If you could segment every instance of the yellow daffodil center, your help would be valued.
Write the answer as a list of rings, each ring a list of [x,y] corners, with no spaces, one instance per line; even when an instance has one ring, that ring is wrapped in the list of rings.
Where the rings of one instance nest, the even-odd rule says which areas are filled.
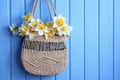
[[[66,26],[62,26],[60,30],[63,32],[66,32],[67,30]]]
[[[44,23],[41,23],[39,27],[40,30],[45,30],[46,27]]]
[[[50,31],[45,33],[45,35],[44,35],[47,40],[48,38],[49,37],[53,36],[53,31],[51,29]]]
[[[48,33],[49,36],[52,36],[53,35],[53,31],[51,29]]]
[[[64,22],[65,21],[61,18],[59,18],[56,20],[56,24],[59,26],[63,26]]]
[[[52,28],[53,26],[53,24],[52,23],[48,23],[46,24],[48,28]]]
[[[32,21],[32,25],[35,27],[39,25],[39,22],[38,21],[34,21],[33,23]]]
[[[20,28],[20,32],[24,34],[24,36],[29,29],[29,27],[28,27],[24,25],[24,26]]]
[[[32,18],[33,17],[29,14],[28,13],[25,17],[24,15],[24,19],[27,21],[30,21]]]
[[[55,28],[53,28],[53,32],[54,34],[58,34],[58,30]]]
[[[66,37],[67,38],[70,36],[67,34]]]

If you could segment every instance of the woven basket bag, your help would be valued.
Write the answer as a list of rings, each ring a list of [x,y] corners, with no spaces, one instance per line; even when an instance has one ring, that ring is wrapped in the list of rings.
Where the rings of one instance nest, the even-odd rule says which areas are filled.
[[[46,39],[42,36],[37,36],[32,39],[29,39],[29,38],[27,35],[24,39],[22,46],[21,57],[21,61],[25,70],[30,73],[34,75],[43,75],[41,76],[53,75],[57,74],[63,71],[65,68],[67,61],[67,51],[65,43],[65,39],[64,36],[57,36],[49,37],[49,39]]]

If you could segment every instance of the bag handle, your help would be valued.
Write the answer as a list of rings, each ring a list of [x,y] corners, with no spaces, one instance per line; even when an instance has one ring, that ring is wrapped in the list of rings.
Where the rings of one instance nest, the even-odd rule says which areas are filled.
[[[48,0],[46,0],[47,5],[49,12],[51,19],[53,20],[52,14],[52,10],[51,12],[50,7],[48,3]],[[54,13],[55,16],[57,16],[57,14],[56,9],[52,0],[49,1],[51,2]]]
[[[37,3],[38,5],[38,0],[34,0],[33,6],[32,9],[32,15],[34,16],[36,11]],[[53,21],[52,12],[50,9],[50,6],[48,2],[48,0],[46,0],[46,2],[50,16],[50,17]],[[57,14],[56,9],[52,0],[49,1],[51,2],[54,13],[55,16],[57,16]]]
[[[38,4],[38,0],[34,0],[33,7],[32,5],[32,9],[31,13],[32,11],[32,16],[34,16],[36,11],[36,8]]]

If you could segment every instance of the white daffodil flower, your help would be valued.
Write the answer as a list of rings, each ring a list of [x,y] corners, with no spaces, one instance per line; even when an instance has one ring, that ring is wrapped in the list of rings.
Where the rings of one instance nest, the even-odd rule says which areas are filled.
[[[30,24],[29,22],[29,26],[34,28],[34,29],[39,26],[40,20],[41,19],[34,20],[36,19],[32,19],[31,22]]]
[[[18,35],[25,36],[27,31],[29,31],[29,27],[25,24],[22,24],[20,28],[19,26],[19,32],[20,34]]]
[[[67,25],[63,25],[63,26],[57,28],[58,32],[58,33],[60,36],[65,35],[66,35],[67,31],[68,31],[68,29]]]
[[[55,16],[53,19],[54,24],[53,27],[54,28],[63,26],[65,23],[65,18],[60,15],[59,16]]]
[[[48,29],[48,30],[52,30],[53,28],[53,22],[47,22],[46,25]]]
[[[72,27],[68,27],[68,29],[65,35],[64,35],[67,39],[69,37],[72,30]]]
[[[28,29],[30,30],[26,32],[26,35],[29,36],[30,39],[33,39],[36,35],[37,37],[37,32],[35,31],[31,28]]]
[[[73,29],[70,25],[68,28],[68,32],[69,30],[71,32]]]
[[[44,36],[44,32],[48,32],[47,26],[42,22],[42,23],[34,30],[38,32],[38,35],[42,36],[43,34]]]
[[[15,35],[17,34],[16,27],[16,26],[17,25],[13,24],[9,26],[10,30],[14,36]]]
[[[72,30],[72,27],[69,26],[65,24],[65,25],[62,26],[57,28],[58,32],[60,36],[65,35],[63,36],[67,35],[71,35],[70,34]]]
[[[26,22],[30,22],[31,21],[33,17],[31,13],[29,13],[25,15],[24,14],[23,18]]]

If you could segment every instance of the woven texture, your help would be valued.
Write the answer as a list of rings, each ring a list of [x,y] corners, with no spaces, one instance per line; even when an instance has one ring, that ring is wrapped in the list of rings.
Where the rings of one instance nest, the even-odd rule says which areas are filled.
[[[27,72],[28,72],[35,75],[44,75],[42,76],[49,75],[54,75],[63,71],[66,65],[67,61],[67,49],[62,50],[50,51],[41,51],[34,49],[36,50],[31,49],[27,49],[23,47],[22,50],[21,55],[21,59],[23,66]],[[27,37],[26,36],[25,41],[32,41],[47,42],[64,42],[64,37],[53,37],[47,40],[42,37],[35,37],[35,38],[31,40]],[[23,45],[25,45],[24,42]]]
[[[58,36],[49,37],[49,39],[45,39],[45,37],[41,36],[42,37],[37,36],[30,40],[28,36],[25,38],[25,40],[34,41],[47,42],[64,42],[64,37]]]

